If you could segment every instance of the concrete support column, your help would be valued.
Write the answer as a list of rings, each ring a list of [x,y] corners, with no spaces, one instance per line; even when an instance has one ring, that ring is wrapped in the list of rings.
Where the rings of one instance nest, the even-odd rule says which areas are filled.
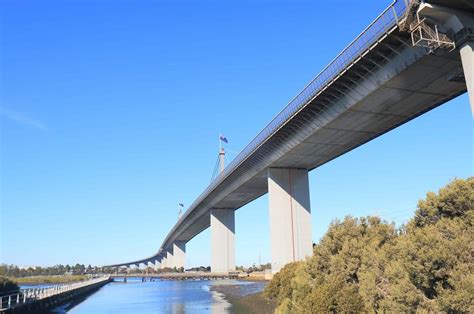
[[[235,271],[235,211],[231,209],[212,209],[211,212],[210,222],[211,228],[211,271],[217,273],[227,273],[230,271]]]
[[[166,251],[166,253],[167,267],[172,268],[174,267],[174,258],[172,248]]]
[[[303,169],[270,168],[268,171],[268,183],[269,211],[272,265],[272,273],[276,273],[287,264],[291,262],[303,260],[312,255],[312,239],[311,216],[309,190],[308,171]]]
[[[463,68],[466,83],[469,96],[470,105],[471,109],[471,113],[474,117],[474,41],[468,41],[460,48],[460,52]]]
[[[173,244],[173,266],[177,268],[181,268],[181,267],[185,268],[186,252],[186,242],[182,241],[178,241]]]
[[[161,268],[161,261],[162,260],[158,259],[155,261],[155,265],[154,269],[157,270]]]

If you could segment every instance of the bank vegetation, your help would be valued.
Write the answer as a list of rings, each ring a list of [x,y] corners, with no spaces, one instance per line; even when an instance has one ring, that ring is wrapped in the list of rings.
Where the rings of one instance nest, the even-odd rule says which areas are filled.
[[[289,264],[280,271],[267,286],[264,293],[266,297],[278,303],[276,313],[383,312],[396,313],[423,312],[427,313],[448,312],[474,313],[474,178],[458,179],[453,181],[436,193],[428,193],[425,199],[419,201],[414,217],[405,225],[399,228],[376,217],[353,218],[347,217],[341,221],[334,220],[319,244],[315,245],[313,256],[305,261]]]

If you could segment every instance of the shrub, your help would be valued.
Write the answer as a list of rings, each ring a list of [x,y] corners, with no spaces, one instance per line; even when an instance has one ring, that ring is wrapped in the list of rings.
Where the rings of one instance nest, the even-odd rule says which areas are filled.
[[[342,221],[335,220],[331,225],[319,244],[315,245],[313,256],[304,262],[289,264],[276,274],[265,290],[265,297],[278,301],[277,313],[330,313],[385,312],[389,313],[410,312],[421,312],[474,313],[474,263],[473,254],[474,232],[474,177],[464,180],[460,179],[454,180],[436,193],[429,192],[425,199],[419,201],[414,217],[404,226],[397,230],[394,225],[383,221],[376,217],[354,218],[349,216]]]
[[[19,291],[19,287],[15,282],[11,280],[6,277],[0,277],[0,296],[6,295],[13,294]]]

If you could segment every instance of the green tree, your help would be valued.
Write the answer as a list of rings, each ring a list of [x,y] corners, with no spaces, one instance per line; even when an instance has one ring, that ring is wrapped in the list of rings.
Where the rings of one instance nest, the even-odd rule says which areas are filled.
[[[428,226],[426,225],[434,224],[443,218],[447,218],[464,217],[468,212],[472,212],[474,205],[474,177],[471,177],[465,180],[461,179],[454,180],[445,187],[441,189],[437,194],[433,192],[429,192],[424,200],[420,200],[414,217],[409,224],[409,228]]]
[[[277,273],[274,276],[265,289],[264,293],[269,299],[273,299],[281,301],[291,298],[292,294],[292,290],[291,281],[295,275],[298,269],[302,262],[296,262],[288,264],[284,267]]]
[[[474,312],[474,263],[473,259],[474,231],[474,177],[466,180],[455,180],[442,189],[437,193],[428,193],[426,199],[419,201],[415,216],[408,224],[405,232],[397,240],[397,244],[388,249],[397,257],[387,262],[386,278],[391,284],[388,290],[388,295],[384,303],[384,308],[407,310],[414,308],[425,311],[466,312]]]
[[[76,275],[81,275],[85,273],[85,266],[82,264],[76,264],[73,268],[73,274]]]

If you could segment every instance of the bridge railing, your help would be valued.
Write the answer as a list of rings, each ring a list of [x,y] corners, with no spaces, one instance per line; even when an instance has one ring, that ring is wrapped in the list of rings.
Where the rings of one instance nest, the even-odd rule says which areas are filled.
[[[396,0],[388,7],[358,36],[309,83],[304,88],[298,95],[294,97],[280,113],[261,131],[211,183],[195,202],[191,205],[190,210],[196,206],[223,180],[231,173],[257,149],[273,134],[281,128],[290,118],[296,114],[311,100],[331,82],[337,78],[348,66],[354,62],[386,33],[398,24],[399,20],[403,17],[409,5],[412,0]],[[189,211],[180,219],[185,218]]]
[[[20,289],[20,291],[16,293],[4,296],[0,296],[0,311],[4,311],[12,308],[42,299],[55,295],[74,290],[108,280],[110,276],[102,276],[94,278],[88,280],[74,283],[66,284],[58,284],[46,287],[36,288]]]

